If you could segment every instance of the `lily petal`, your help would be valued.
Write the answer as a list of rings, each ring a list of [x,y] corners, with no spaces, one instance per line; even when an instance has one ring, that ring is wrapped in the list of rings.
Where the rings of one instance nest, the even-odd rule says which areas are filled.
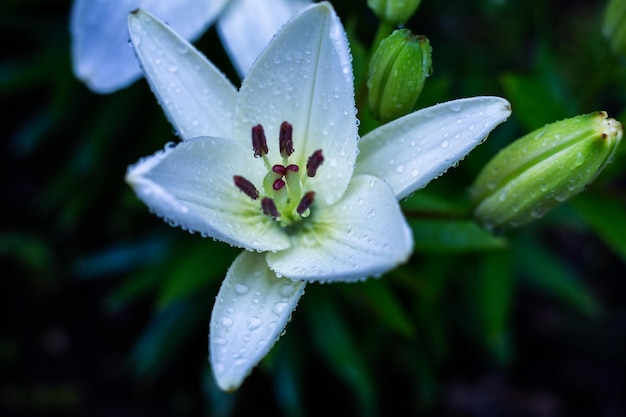
[[[343,198],[337,203],[318,212],[314,210],[310,221],[310,228],[292,236],[292,246],[284,251],[266,254],[269,267],[279,275],[299,280],[330,282],[335,281],[355,281],[382,274],[406,261],[412,252],[412,235],[393,193],[387,184],[378,178],[366,175],[360,175],[353,178]]]
[[[323,2],[311,6],[297,15],[276,35],[274,39],[258,58],[242,85],[237,102],[235,120],[235,137],[240,140],[248,140],[252,126],[261,123],[269,140],[270,156],[277,163],[281,161],[277,146],[280,124],[285,120],[293,125],[293,140],[295,152],[289,160],[303,167],[307,159],[315,150],[322,149],[325,160],[324,165],[310,181],[311,188],[318,192],[316,199],[325,204],[330,204],[338,200],[344,192],[350,180],[357,154],[357,129],[351,61],[346,35],[337,16],[329,3]],[[271,151],[273,143],[275,151]]]
[[[363,137],[359,144],[360,153],[357,162],[355,174],[369,174],[384,179],[392,188],[399,200],[419,189],[457,163],[476,146],[480,144],[495,127],[507,119],[511,113],[510,102],[498,97],[474,97],[447,102],[417,111],[378,128]]]
[[[235,391],[244,379],[272,347],[283,331],[305,289],[305,281],[298,282],[285,278],[277,278],[275,274],[269,270],[262,254],[244,252],[235,259],[218,293],[211,317],[209,339],[210,359],[215,377],[220,388],[226,391]]]
[[[217,29],[223,44],[235,68],[242,77],[246,74],[260,53],[265,48],[276,32],[297,12],[311,3],[309,0],[233,0],[220,17],[217,24]]]
[[[172,223],[192,232],[197,232],[248,250],[268,251],[286,249],[290,244],[288,238],[271,218],[262,214],[259,201],[253,201],[235,186],[233,176],[238,174],[248,178],[254,178],[254,169],[247,159],[239,160],[234,158],[250,152],[231,140],[222,138],[200,137],[183,142],[142,160],[128,169],[126,180],[146,205],[157,214]]]
[[[217,0],[201,2],[194,0],[183,0],[172,2],[157,0],[124,0],[110,1],[74,0],[70,18],[70,28],[72,36],[72,54],[74,71],[77,77],[85,82],[94,91],[100,93],[109,93],[126,86],[138,79],[142,72],[132,51],[128,46],[128,34],[125,21],[129,12],[139,7],[143,7],[164,18],[186,39],[194,40],[211,24],[229,0]]]
[[[180,137],[185,139],[201,136],[232,137],[232,121],[237,95],[236,89],[223,74],[186,40],[157,18],[140,8],[128,16],[128,29],[131,37],[131,41],[151,88]]]

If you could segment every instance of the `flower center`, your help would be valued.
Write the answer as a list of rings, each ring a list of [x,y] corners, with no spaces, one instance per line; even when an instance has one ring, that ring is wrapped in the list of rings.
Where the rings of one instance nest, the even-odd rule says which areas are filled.
[[[317,150],[308,158],[305,171],[295,164],[289,162],[290,155],[294,152],[293,145],[293,128],[291,124],[285,121],[280,125],[279,142],[279,148],[283,163],[272,165],[267,157],[268,151],[267,142],[262,125],[258,124],[252,128],[252,145],[255,157],[262,157],[268,171],[263,180],[263,197],[259,192],[256,186],[244,177],[235,175],[234,180],[235,186],[253,200],[260,200],[260,208],[264,214],[279,222],[283,226],[289,226],[301,220],[310,216],[315,196],[315,191],[304,191],[307,179],[315,176],[324,159],[321,149]]]

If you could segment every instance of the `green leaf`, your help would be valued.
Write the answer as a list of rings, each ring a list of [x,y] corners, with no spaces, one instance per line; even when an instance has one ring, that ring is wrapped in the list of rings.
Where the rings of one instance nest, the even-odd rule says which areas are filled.
[[[514,286],[514,277],[512,271],[511,260],[508,252],[493,252],[482,257],[477,275],[472,281],[473,296],[484,338],[485,345],[500,363],[505,364],[511,359],[511,348],[509,336],[509,325],[512,306]]]
[[[548,294],[582,314],[589,317],[594,317],[602,314],[602,306],[582,280],[580,276],[569,265],[553,255],[539,242],[522,239],[518,239],[519,245],[513,251],[519,256],[515,261],[517,266],[517,270],[521,271],[527,281],[542,291]]]
[[[416,251],[434,252],[465,252],[495,250],[504,249],[507,245],[507,240],[503,237],[497,237],[488,232],[480,227],[472,221],[461,220],[425,219],[423,220],[409,220],[409,224],[413,230],[414,240],[414,246]]]
[[[352,338],[348,327],[339,312],[327,297],[316,291],[308,290],[306,301],[314,304],[314,309],[305,309],[313,334],[313,339],[317,348],[324,356],[337,374],[355,393],[359,401],[355,401],[355,406],[359,406],[362,415],[374,415],[377,405],[377,398],[373,380],[369,372],[369,368],[361,352]]]
[[[367,304],[388,327],[408,337],[412,336],[415,330],[411,320],[405,312],[396,298],[392,291],[389,290],[387,283],[375,279],[371,279],[359,286],[360,294],[364,295]]]
[[[618,256],[626,261],[626,205],[608,196],[587,193],[579,196],[570,202],[579,215],[588,223],[602,241]]]
[[[203,239],[186,245],[173,256],[175,260],[166,271],[160,290],[157,304],[162,307],[177,300],[219,281],[214,278],[225,276],[228,267],[233,260],[236,251],[224,244],[207,239]]]
[[[171,303],[165,308],[156,311],[149,324],[132,351],[130,360],[139,376],[151,379],[156,377],[182,344],[194,330],[202,331],[201,323],[205,323],[208,319],[211,303],[205,294],[197,294],[192,297],[179,300],[175,303]]]

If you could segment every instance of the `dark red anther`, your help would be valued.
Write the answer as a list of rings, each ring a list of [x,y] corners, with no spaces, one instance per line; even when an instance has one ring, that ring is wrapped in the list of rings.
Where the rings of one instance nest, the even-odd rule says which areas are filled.
[[[299,168],[298,166],[294,164],[291,164],[286,167],[286,171],[299,172]]]
[[[279,139],[280,153],[283,158],[287,158],[294,152],[293,145],[293,128],[291,124],[285,121],[280,125]]]
[[[324,160],[323,154],[321,149],[314,152],[307,160],[307,173],[308,177],[315,177],[317,170]]]
[[[264,197],[261,202],[261,205],[263,213],[268,216],[274,219],[276,219],[280,217],[280,215],[274,202],[271,198],[267,197]]]
[[[298,205],[296,211],[301,215],[313,204],[315,192],[313,191],[309,191],[303,196]]]
[[[268,152],[267,142],[262,125],[258,124],[252,128],[252,144],[254,152],[254,156],[258,157],[266,155]]]
[[[237,187],[248,196],[252,199],[255,200],[259,198],[259,193],[255,186],[250,181],[245,178],[241,176],[234,176],[234,182]]]
[[[275,191],[279,191],[280,190],[286,185],[284,180],[280,179],[276,179],[273,183],[273,188]]]

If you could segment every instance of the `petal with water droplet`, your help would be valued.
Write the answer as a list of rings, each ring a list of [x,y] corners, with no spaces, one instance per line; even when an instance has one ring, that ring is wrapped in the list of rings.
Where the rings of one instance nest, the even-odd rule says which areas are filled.
[[[186,139],[202,136],[232,137],[232,121],[237,94],[236,89],[221,72],[190,44],[160,20],[143,10],[137,10],[128,17],[128,28],[134,48],[151,88],[180,137]]]
[[[289,239],[271,218],[262,214],[259,201],[253,200],[238,189],[234,184],[233,175],[241,175],[252,181],[256,180],[260,183],[264,172],[259,173],[254,167],[262,167],[262,162],[253,160],[252,155],[247,161],[244,156],[252,153],[247,149],[241,147],[234,141],[222,138],[201,137],[182,142],[143,160],[130,167],[127,173],[126,180],[148,207],[166,220],[185,229],[198,232],[233,245],[251,250],[280,250],[289,246]]]
[[[299,234],[292,236],[292,246],[284,251],[267,254],[268,263],[271,269],[281,275],[296,279],[312,281],[355,281],[382,274],[406,261],[412,252],[412,235],[391,189],[380,179],[367,175],[355,176],[342,199],[330,207],[313,205],[312,210],[313,214],[306,227]]]
[[[211,317],[209,338],[210,360],[215,377],[220,388],[226,391],[236,390],[243,380],[268,352],[282,333],[305,288],[305,281],[292,281],[286,278],[279,278],[268,268],[263,254],[244,252],[235,260],[227,274],[218,293]],[[249,289],[245,292],[239,291],[242,285]]]
[[[259,123],[263,125],[270,147],[269,157],[279,164],[281,160],[280,154],[271,151],[271,144],[276,143],[281,123],[286,120],[293,125],[293,142],[295,151],[289,160],[301,167],[305,167],[307,158],[316,150],[322,149],[325,160],[315,177],[309,180],[310,188],[316,190],[316,201],[330,204],[338,200],[345,190],[353,172],[357,151],[357,122],[355,112],[354,91],[351,61],[346,35],[339,19],[328,2],[313,5],[297,15],[277,34],[252,67],[241,87],[236,107],[235,126],[235,138],[249,141],[251,127]]]
[[[419,189],[457,163],[476,146],[481,143],[496,126],[506,120],[511,113],[510,104],[504,99],[497,97],[474,97],[444,103],[420,110],[381,126],[363,137],[359,143],[359,153],[355,174],[369,174],[384,179],[392,188],[398,199],[404,198]],[[400,165],[405,168],[400,173],[395,167]],[[412,173],[418,172],[418,175],[407,175],[404,171]],[[392,159],[395,164],[389,164]]]

